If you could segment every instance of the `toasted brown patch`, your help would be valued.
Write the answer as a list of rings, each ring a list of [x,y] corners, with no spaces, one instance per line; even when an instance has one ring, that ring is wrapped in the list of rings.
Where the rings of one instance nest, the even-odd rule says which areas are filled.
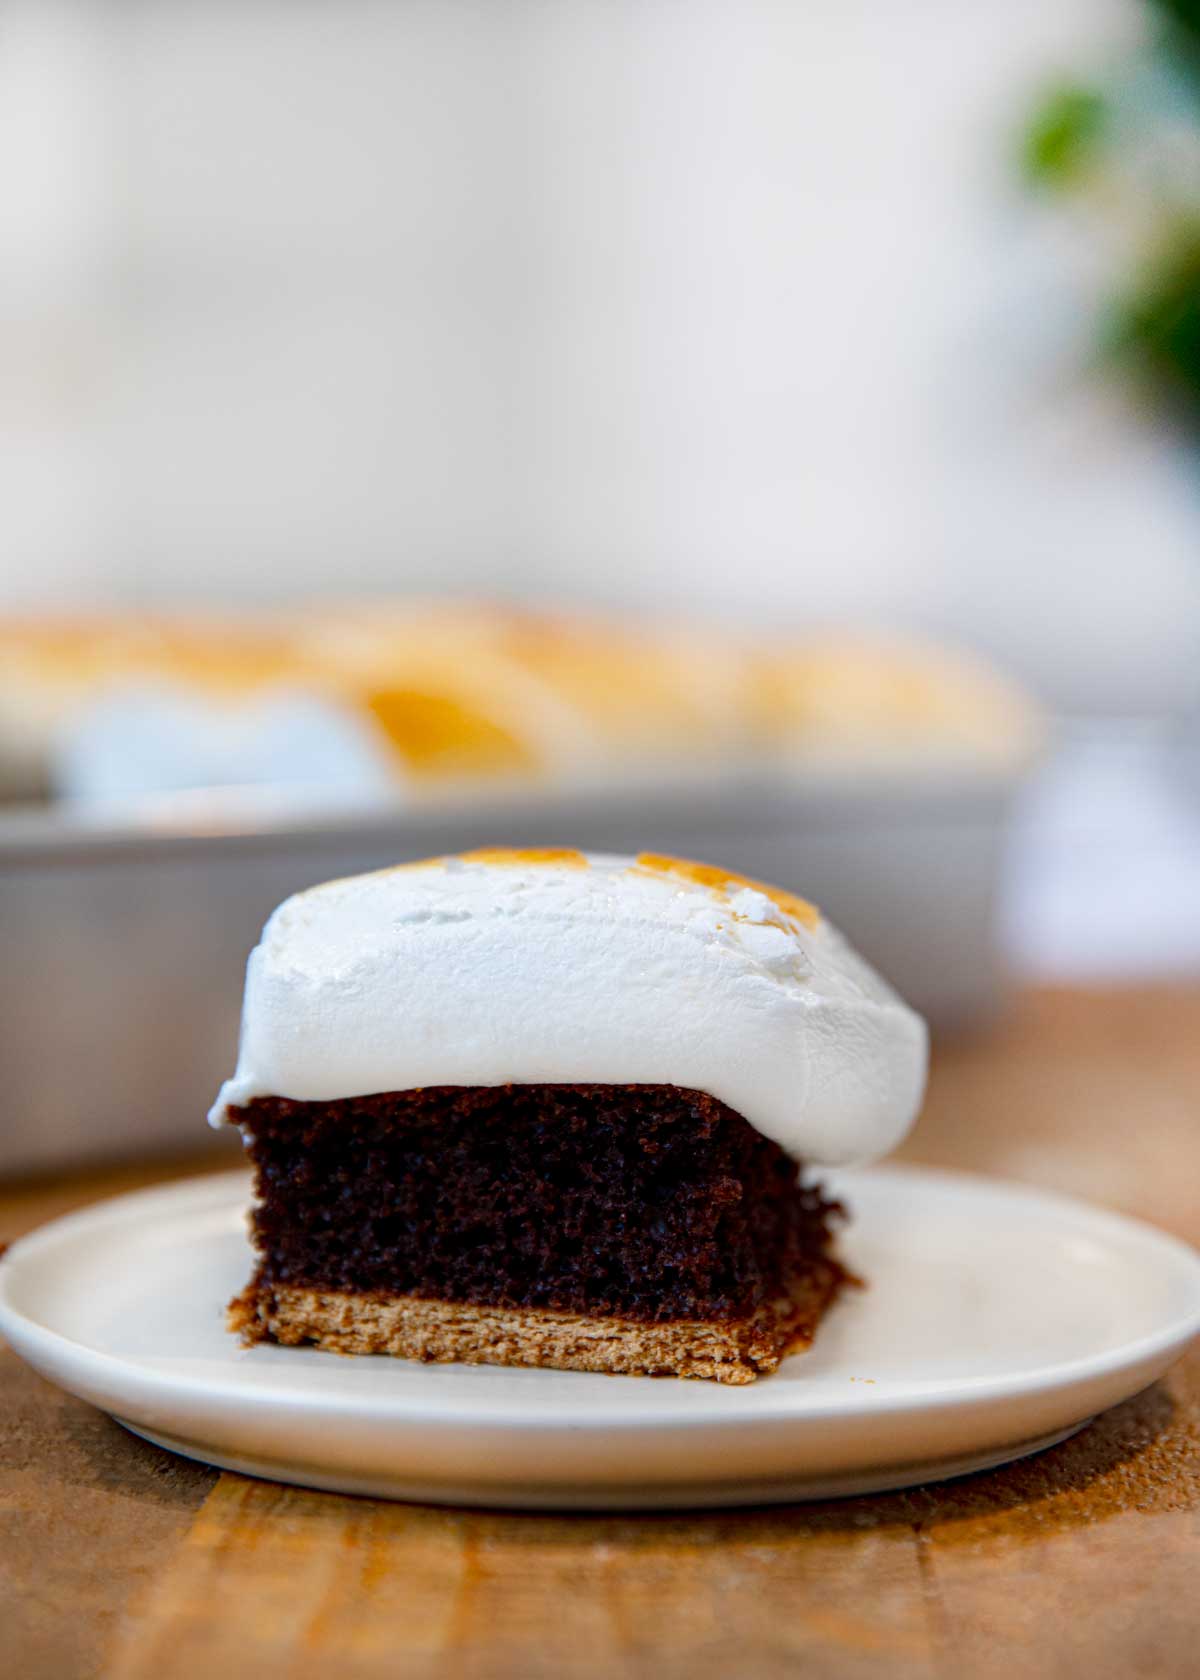
[[[589,861],[583,852],[573,848],[525,848],[485,847],[459,854],[464,861],[498,865],[551,864],[583,868],[590,868]]]
[[[654,853],[640,853],[637,857],[635,867],[654,873],[672,875],[706,887],[721,896],[727,896],[729,886],[751,888],[764,894],[779,908],[811,929],[815,929],[820,921],[820,910],[810,902],[786,890],[721,867]]]

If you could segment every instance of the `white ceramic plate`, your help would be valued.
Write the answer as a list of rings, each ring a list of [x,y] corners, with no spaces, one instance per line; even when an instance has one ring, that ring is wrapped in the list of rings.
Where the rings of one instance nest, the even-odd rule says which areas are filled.
[[[58,1221],[14,1245],[0,1267],[0,1332],[42,1374],[156,1443],[215,1465],[319,1488],[432,1502],[535,1508],[653,1508],[783,1501],[895,1488],[987,1468],[1051,1445],[1161,1375],[1200,1329],[1200,1255],[1149,1227],[1022,1186],[927,1170],[892,1167],[830,1176],[855,1211],[843,1252],[870,1287],[846,1293],[823,1325],[814,1349],[753,1386],[344,1358],[311,1350],[239,1346],[223,1328],[223,1307],[248,1276],[247,1177],[239,1172],[126,1196]]]

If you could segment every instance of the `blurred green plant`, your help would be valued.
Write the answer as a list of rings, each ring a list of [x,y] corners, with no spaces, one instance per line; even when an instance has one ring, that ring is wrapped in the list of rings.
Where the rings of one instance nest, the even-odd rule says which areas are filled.
[[[1103,131],[1106,108],[1105,100],[1097,90],[1080,85],[1062,84],[1047,93],[1035,114],[1024,141],[1023,165],[1025,173],[1035,184],[1066,185],[1089,164]]]
[[[1200,0],[1146,0],[1152,16],[1144,48],[1101,83],[1063,82],[1045,92],[1022,138],[1020,162],[1024,176],[1036,189],[1068,195],[1099,217],[1121,249],[1126,273],[1118,280],[1096,337],[1104,359],[1134,373],[1155,398],[1182,412],[1192,427],[1200,429]]]

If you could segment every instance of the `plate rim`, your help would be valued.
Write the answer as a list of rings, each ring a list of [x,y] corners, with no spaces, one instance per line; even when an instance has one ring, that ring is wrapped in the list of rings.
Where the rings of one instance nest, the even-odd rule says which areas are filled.
[[[689,1410],[668,1402],[679,1386],[656,1381],[654,1408],[615,1412],[591,1396],[565,1407],[561,1393],[548,1400],[532,1390],[516,1409],[493,1409],[484,1397],[438,1396],[439,1417],[431,1418],[427,1393],[314,1394],[305,1386],[237,1390],[236,1370],[209,1375],[156,1368],[78,1340],[26,1313],[11,1297],[23,1270],[82,1233],[126,1223],[130,1215],[181,1202],[231,1208],[249,1197],[250,1179],[245,1167],[191,1177],[121,1193],[57,1217],[15,1241],[0,1260],[0,1334],[24,1357],[37,1352],[38,1363],[84,1365],[98,1377],[135,1387],[143,1399],[184,1397],[227,1404],[233,1391],[246,1406],[318,1411],[331,1419],[391,1416],[398,1422],[420,1418],[430,1427],[458,1427],[489,1407],[488,1427],[514,1435],[550,1429],[574,1432],[635,1433],[705,1431],[793,1423],[897,1417],[912,1413],[958,1412],[1034,1395],[1042,1396],[1155,1363],[1166,1366],[1200,1333],[1200,1250],[1144,1220],[1066,1194],[1009,1178],[907,1162],[841,1170],[830,1175],[838,1186],[853,1179],[920,1180],[946,1190],[1020,1199],[1102,1235],[1106,1232],[1149,1247],[1192,1285],[1192,1305],[1147,1335],[1100,1353],[1088,1353],[1016,1373],[930,1379],[927,1392],[916,1379],[899,1392],[872,1395],[865,1384],[848,1384],[847,1395],[797,1407],[795,1388],[767,1383],[723,1391],[725,1409]],[[752,1412],[743,1401],[755,1395]]]
[[[811,1473],[796,1467],[771,1474],[707,1480],[621,1483],[596,1481],[527,1483],[440,1480],[435,1484],[394,1475],[333,1471],[288,1457],[279,1461],[191,1443],[166,1431],[156,1432],[114,1414],[114,1421],[141,1440],[223,1470],[322,1491],[411,1502],[523,1512],[576,1513],[658,1512],[747,1508],[887,1493],[943,1482],[1005,1466],[1048,1450],[1082,1432],[1095,1421],[1095,1416],[1084,1416],[1047,1434],[937,1459]]]

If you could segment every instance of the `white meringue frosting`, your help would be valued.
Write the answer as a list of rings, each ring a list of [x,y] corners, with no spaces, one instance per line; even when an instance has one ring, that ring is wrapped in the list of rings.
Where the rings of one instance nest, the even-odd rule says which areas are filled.
[[[912,1123],[923,1095],[927,1056],[926,1027],[823,917],[794,896],[719,869],[646,854],[637,859],[566,852],[494,850],[436,859],[327,883],[286,900],[270,918],[248,965],[239,1059],[209,1116],[214,1125],[259,1095],[319,1102],[423,1086],[528,1083],[666,1084],[704,1091],[725,1103],[797,1159],[833,1165],[872,1159],[894,1147]]]

